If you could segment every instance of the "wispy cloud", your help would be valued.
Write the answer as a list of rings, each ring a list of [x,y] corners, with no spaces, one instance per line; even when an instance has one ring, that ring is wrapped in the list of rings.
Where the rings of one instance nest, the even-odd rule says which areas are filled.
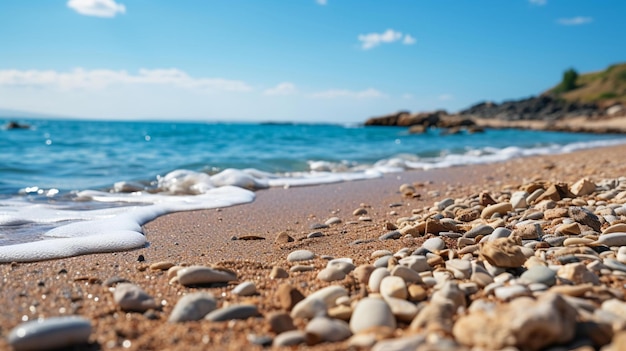
[[[115,17],[118,13],[123,15],[126,11],[125,5],[116,3],[115,0],[68,0],[67,6],[82,15],[99,17],[110,18]]]
[[[571,26],[582,25],[587,24],[593,22],[593,18],[591,17],[577,16],[578,17],[566,18],[562,18],[557,20],[557,24],[558,23],[562,25]]]
[[[185,72],[176,68],[164,69],[140,69],[135,75],[124,70],[118,71],[104,69],[88,70],[76,68],[70,71],[62,72],[51,70],[0,70],[0,86],[49,87],[65,90],[77,90],[84,89],[88,90],[101,89],[118,84],[130,85],[135,84],[168,85],[193,90],[206,92],[227,91],[244,92],[253,90],[251,86],[242,81],[216,78],[192,77]]]
[[[327,0],[316,0],[316,3],[320,5],[325,5],[327,4]]]
[[[333,89],[314,93],[309,96],[315,98],[327,99],[342,98],[366,99],[369,98],[378,98],[385,97],[385,94],[373,88],[371,88],[364,90],[360,91],[356,91],[339,89]]]
[[[288,95],[296,93],[297,90],[294,84],[289,82],[283,82],[272,88],[268,89],[266,89],[263,93],[266,95],[274,96],[281,95]]]
[[[547,0],[529,0],[530,3],[534,5],[541,6],[543,6],[547,4]]]
[[[449,101],[454,99],[454,96],[450,94],[442,94],[438,96],[438,100],[443,101]]]
[[[376,33],[362,34],[358,36],[358,39],[361,43],[361,48],[364,50],[368,50],[380,45],[384,43],[391,43],[396,42],[402,40],[402,43],[406,45],[411,45],[415,43],[416,39],[409,34],[403,34],[402,32],[396,31],[392,29],[388,29],[384,32],[380,33]]]

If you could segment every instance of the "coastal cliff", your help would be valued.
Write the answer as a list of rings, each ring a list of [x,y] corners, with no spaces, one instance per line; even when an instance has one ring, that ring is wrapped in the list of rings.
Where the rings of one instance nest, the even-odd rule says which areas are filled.
[[[606,70],[579,75],[572,69],[565,71],[561,82],[552,88],[537,96],[497,103],[488,101],[479,103],[453,114],[443,110],[428,112],[416,112],[402,111],[386,115],[369,118],[364,124],[368,126],[396,126],[409,127],[412,133],[421,133],[432,127],[443,128],[446,134],[453,134],[463,130],[470,132],[480,131],[484,128],[514,128],[579,132],[604,133],[626,133],[626,63],[609,66]]]

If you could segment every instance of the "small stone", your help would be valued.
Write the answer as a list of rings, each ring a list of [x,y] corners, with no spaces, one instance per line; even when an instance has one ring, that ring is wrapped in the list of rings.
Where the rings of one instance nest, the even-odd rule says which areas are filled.
[[[318,279],[326,282],[330,282],[344,279],[346,275],[346,273],[339,269],[332,267],[328,267],[323,269],[318,273],[317,278]]]
[[[395,230],[390,232],[389,232],[379,237],[379,240],[394,240],[399,239],[402,235],[400,231]]]
[[[444,249],[446,246],[445,242],[440,238],[438,237],[434,237],[436,238],[431,238],[426,240],[421,246],[421,247],[426,249],[430,251],[431,252],[436,252]]]
[[[499,227],[494,230],[489,236],[489,240],[491,241],[502,238],[507,238],[511,236],[512,232],[509,228]]]
[[[351,317],[349,326],[352,332],[356,334],[363,330],[374,327],[388,327],[394,329],[396,328],[396,320],[391,310],[385,301],[375,298],[364,298],[358,302]]]
[[[328,317],[338,319],[340,319],[345,321],[349,321],[353,311],[352,307],[345,305],[341,305],[341,304],[336,306],[329,309],[328,310]]]
[[[513,206],[510,204],[512,203],[504,202],[503,203],[495,204],[484,208],[481,214],[481,218],[486,219],[493,218],[491,217],[495,214],[506,215],[508,212],[513,211]]]
[[[348,259],[338,258],[339,259],[334,259],[330,260],[327,264],[327,268],[331,268],[343,271],[346,275],[355,269],[354,263],[353,265],[350,258],[348,262]]]
[[[464,237],[469,238],[475,238],[480,235],[485,236],[491,234],[494,230],[494,228],[488,225],[482,224],[471,229],[464,234]]]
[[[271,331],[277,334],[296,329],[296,328],[291,317],[288,313],[280,312],[271,312],[267,317],[268,322]]]
[[[329,226],[341,223],[343,221],[340,218],[336,217],[331,217],[325,221],[325,224]]]
[[[179,300],[173,309],[167,321],[175,323],[177,322],[194,321],[203,319],[205,315],[214,310],[218,303],[212,294],[203,292],[199,292],[186,295],[179,299]]]
[[[292,331],[287,331],[280,334],[275,337],[272,344],[275,347],[296,346],[301,344],[305,342],[306,338],[305,332],[298,330],[290,330]]]
[[[587,178],[583,178],[571,185],[571,191],[574,195],[579,196],[583,196],[588,195],[594,192],[596,188],[596,185]]]
[[[621,246],[623,247],[620,247],[616,256],[617,261],[623,264],[626,264],[626,246]]]
[[[593,229],[594,231],[599,232],[601,231],[601,223],[598,217],[587,209],[581,207],[577,207],[573,206],[574,207],[570,207],[568,213],[570,218],[579,223],[587,226]]]
[[[345,321],[323,317],[315,317],[309,322],[305,328],[307,344],[312,345],[324,342],[337,342],[342,341],[348,338],[352,335],[349,325]]]
[[[315,269],[315,267],[311,265],[294,265],[288,270],[291,272],[303,272],[314,271]]]
[[[287,258],[287,261],[292,262],[302,261],[314,259],[315,255],[314,253],[308,250],[297,250],[290,253]]]
[[[416,284],[408,285],[409,300],[416,302],[422,301],[426,299],[427,297],[427,291],[421,286]]]
[[[255,295],[257,292],[256,287],[254,283],[249,281],[246,281],[241,283],[234,288],[233,287],[232,293],[236,295],[243,296],[248,296]]]
[[[426,343],[426,335],[418,334],[391,339],[387,339],[379,341],[372,347],[372,351],[393,351],[416,350],[421,350],[420,346]],[[435,348],[432,350],[440,350]]]
[[[556,273],[551,269],[545,266],[541,265],[535,265],[523,273],[520,278],[526,282],[531,283],[537,283],[544,284],[548,286],[552,286],[556,284]]]
[[[92,330],[90,321],[80,316],[65,316],[61,317],[53,317],[45,319],[26,322],[19,325],[12,329],[7,338],[8,344],[12,346],[15,351],[44,350],[70,347],[87,343]]]
[[[279,244],[283,244],[294,241],[294,238],[289,235],[288,233],[283,231],[283,232],[278,233],[278,234],[275,239],[275,243]]]
[[[437,235],[443,232],[454,232],[458,230],[457,226],[453,223],[442,221],[435,219],[428,219],[426,222],[425,233],[433,234]]]
[[[389,261],[393,259],[393,256],[391,255],[387,255],[389,256],[384,256],[379,258],[375,261],[373,265],[377,268],[381,268],[388,267],[389,263]]]
[[[393,314],[398,320],[405,322],[410,323],[418,313],[418,309],[416,305],[401,298],[389,297],[388,296],[384,298],[386,303],[387,303]]]
[[[215,269],[203,266],[191,266],[189,267],[185,267],[177,271],[178,282],[184,286],[201,285],[205,284],[224,283],[238,279],[235,275],[229,272]]]
[[[526,260],[526,257],[517,243],[513,238],[502,238],[492,241],[481,243],[480,254],[485,260],[496,267],[511,268],[521,267]]]
[[[530,194],[525,191],[516,191],[518,192],[514,192],[511,196],[511,200],[510,201],[513,208],[514,209],[520,209],[527,208],[528,206],[526,199]]]
[[[418,272],[430,271],[432,269],[428,262],[427,258],[424,256],[416,255],[413,255],[403,258],[398,261],[398,264],[405,266]]]
[[[310,225],[309,228],[315,230],[321,229],[325,229],[329,227],[328,225],[320,223],[314,223]]]
[[[530,292],[526,286],[522,285],[511,285],[499,287],[494,290],[494,295],[499,299],[503,301],[509,301],[521,296],[529,296]]]
[[[312,238],[317,238],[325,236],[324,233],[320,232],[312,232],[308,234],[307,233],[307,238],[311,239]]]
[[[405,266],[399,265],[397,265],[392,269],[391,274],[393,276],[401,277],[405,282],[410,283],[421,283],[422,279],[418,272],[415,271]]]
[[[565,279],[576,284],[581,284],[590,283],[596,285],[600,284],[600,281],[597,275],[591,271],[588,270],[585,264],[581,263],[572,263],[564,265],[560,268],[557,274],[560,278]]]
[[[607,267],[613,270],[621,271],[622,272],[626,272],[626,264],[620,262],[614,259],[608,258],[606,258],[603,262]]]
[[[401,299],[405,300],[408,296],[408,293],[405,281],[401,277],[395,276],[386,276],[381,280],[380,287],[380,292],[383,297],[392,297]]]
[[[453,259],[445,262],[446,269],[447,269],[453,273],[456,279],[468,279],[470,276],[472,271],[471,262],[467,260],[461,259]]]
[[[619,233],[619,232],[626,233],[626,223],[616,223],[618,224],[614,224],[605,229],[602,233],[604,236],[604,234]]]
[[[363,208],[358,208],[353,211],[353,215],[356,216],[361,216],[367,214],[367,210]]]
[[[372,265],[361,265],[357,267],[356,267],[353,274],[357,281],[363,284],[367,284],[370,278],[371,273],[376,269],[376,267]]]
[[[157,308],[157,305],[154,299],[138,286],[130,283],[120,283],[115,287],[114,296],[114,300],[120,307],[123,311],[144,312],[149,309]]]
[[[280,267],[274,266],[271,271],[269,275],[270,279],[280,279],[287,278],[289,277],[289,273],[284,269]]]
[[[453,317],[456,311],[456,309],[451,301],[443,299],[436,302],[431,301],[421,308],[417,315],[410,324],[410,330],[415,331],[423,331],[426,333],[440,333],[445,335],[451,333],[453,325]]]
[[[574,222],[575,223],[564,224],[560,225],[556,230],[557,233],[561,233],[563,235],[572,235],[572,236],[581,234],[581,229],[579,224]]]
[[[387,268],[382,267],[380,268],[376,268],[371,274],[368,281],[368,286],[370,291],[373,292],[379,292],[381,283],[384,278],[390,275],[390,273]]]
[[[622,246],[626,246],[626,232],[615,232],[617,233],[604,234],[600,235],[598,239],[593,244],[599,245],[614,246],[618,247]]]
[[[161,271],[167,270],[176,265],[172,262],[168,261],[161,261],[152,264],[148,267],[152,270],[163,270]]]
[[[293,287],[289,284],[285,283],[278,286],[276,293],[276,297],[278,301],[279,306],[284,310],[291,311],[296,304],[301,301],[305,298],[304,296],[297,288]]]
[[[241,304],[239,305],[232,305],[215,310],[206,315],[204,319],[209,321],[218,322],[232,320],[243,320],[258,315],[258,310],[257,306],[249,304]]]

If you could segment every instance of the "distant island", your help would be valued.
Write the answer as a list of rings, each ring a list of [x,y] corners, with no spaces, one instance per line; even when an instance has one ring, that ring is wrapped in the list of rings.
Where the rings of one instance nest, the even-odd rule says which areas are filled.
[[[365,123],[366,126],[398,126],[409,127],[410,133],[422,133],[431,127],[441,128],[443,134],[453,134],[463,132],[479,132],[487,128],[511,128],[598,133],[626,133],[626,63],[612,65],[603,71],[580,74],[573,69],[566,70],[560,83],[539,95],[519,100],[506,101],[499,104],[492,102],[481,102],[452,115],[444,110],[425,112],[416,112],[402,111],[382,116],[369,118]]]

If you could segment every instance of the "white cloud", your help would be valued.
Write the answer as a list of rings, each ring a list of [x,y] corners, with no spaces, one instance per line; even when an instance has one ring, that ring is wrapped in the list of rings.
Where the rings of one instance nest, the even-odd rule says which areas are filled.
[[[365,90],[360,91],[356,91],[337,89],[333,89],[315,93],[311,94],[310,97],[315,98],[331,99],[338,98],[352,98],[356,99],[377,98],[385,97],[385,94],[373,88],[370,88]]]
[[[576,16],[578,17],[566,18],[562,18],[557,20],[558,23],[562,25],[571,26],[587,24],[592,22],[594,18],[590,17]]]
[[[443,101],[449,101],[454,99],[454,96],[450,94],[442,94],[438,96],[438,100]]]
[[[276,96],[277,95],[288,95],[292,94],[296,92],[296,88],[294,84],[289,82],[283,82],[281,83],[280,83],[276,86],[272,88],[265,90],[264,93],[266,95]]]
[[[547,0],[529,0],[530,3],[534,5],[541,6],[543,6],[547,4]]]
[[[52,87],[64,90],[73,90],[80,89],[87,90],[102,89],[115,84],[134,85],[138,84],[167,85],[198,91],[236,91],[243,92],[253,90],[248,84],[242,81],[219,78],[199,78],[190,76],[185,72],[176,68],[166,69],[140,69],[137,74],[131,74],[124,70],[118,71],[104,69],[88,70],[76,68],[67,72],[60,72],[52,70],[0,70],[0,86]]]
[[[316,2],[320,5],[325,5],[327,4],[327,0],[316,0]]]
[[[364,50],[368,50],[373,48],[381,44],[386,43],[391,43],[399,41],[403,39],[403,44],[408,45],[414,44],[417,40],[409,34],[403,35],[403,33],[392,29],[388,29],[382,33],[376,33],[362,34],[358,36],[358,39],[361,43],[361,48]]]
[[[414,96],[412,94],[408,93],[404,93],[403,95],[402,93],[402,98],[408,100],[414,99],[413,98]]]
[[[115,0],[69,0],[66,5],[80,14],[88,16],[103,17],[109,18],[114,17],[119,13],[123,15],[126,11],[125,5],[116,3]]]
[[[416,43],[416,39],[410,35],[408,34],[404,35],[403,44],[408,45],[412,45]]]

